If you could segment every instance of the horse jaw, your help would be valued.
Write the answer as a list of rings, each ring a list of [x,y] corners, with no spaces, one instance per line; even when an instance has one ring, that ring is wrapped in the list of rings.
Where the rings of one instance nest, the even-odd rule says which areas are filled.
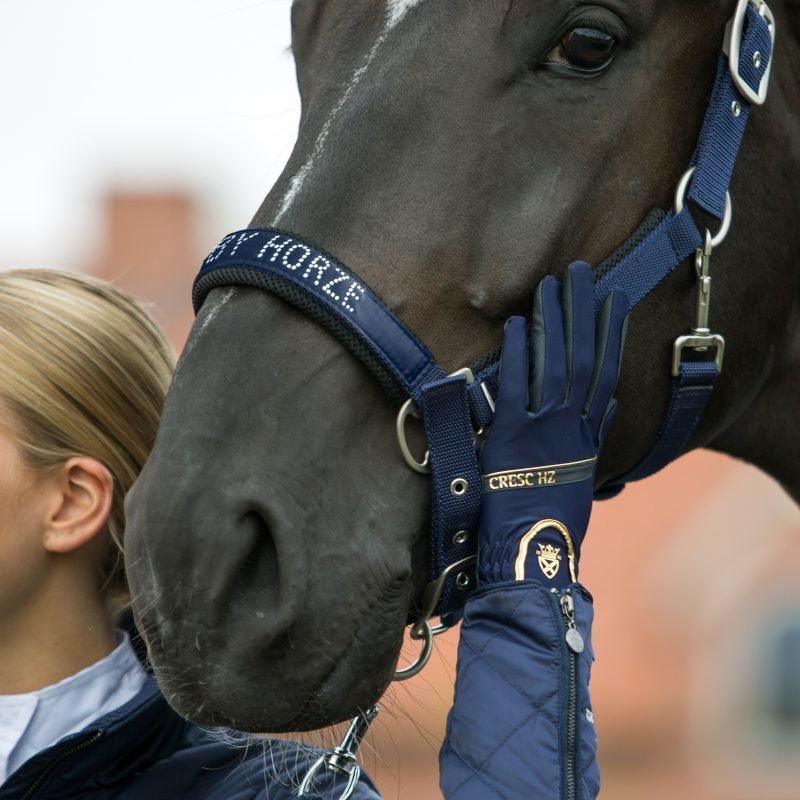
[[[800,435],[796,421],[796,411],[800,397],[800,290],[786,328],[786,345],[774,349],[765,359],[765,380],[743,414],[730,426],[709,443],[709,447],[756,465],[776,479],[790,496],[800,505],[800,460],[793,456],[800,452]]]
[[[358,364],[324,333],[277,299],[255,290],[216,290],[202,311],[191,343],[181,358],[165,409],[156,449],[128,499],[127,563],[137,619],[165,695],[179,712],[202,724],[221,724],[253,732],[313,729],[342,720],[371,705],[391,680],[411,599],[421,588],[412,580],[412,552],[421,577],[426,574],[426,483],[403,466],[393,438],[393,412]],[[338,478],[343,463],[354,491],[343,491]],[[282,366],[288,357],[298,367],[289,373]]]

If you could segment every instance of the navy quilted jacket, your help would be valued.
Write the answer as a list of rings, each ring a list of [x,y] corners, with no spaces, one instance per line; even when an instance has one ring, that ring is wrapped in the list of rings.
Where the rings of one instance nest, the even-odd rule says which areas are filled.
[[[106,715],[78,734],[67,737],[28,761],[0,786],[0,800],[256,800],[288,800],[296,797],[297,785],[319,753],[294,743],[273,740],[268,751],[259,745],[242,750],[232,748],[184,720],[169,708],[159,691],[154,678],[150,678],[140,693],[124,706]],[[358,800],[376,800],[379,796],[367,779],[363,778],[354,796]],[[328,796],[334,788],[322,784],[328,774],[316,785]]]
[[[440,755],[441,787],[446,800],[593,800],[599,793],[599,773],[596,760],[596,737],[588,687],[593,655],[590,636],[593,611],[589,594],[576,583],[559,594],[533,580],[484,586],[467,600],[458,652],[455,702],[448,719],[446,738]],[[585,644],[580,655],[567,645],[567,632],[574,622]],[[561,602],[567,592],[573,602]]]

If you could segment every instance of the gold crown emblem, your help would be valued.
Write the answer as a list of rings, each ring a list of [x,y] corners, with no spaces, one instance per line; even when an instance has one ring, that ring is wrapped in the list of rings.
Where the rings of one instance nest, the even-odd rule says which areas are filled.
[[[561,557],[560,553],[560,549],[550,544],[540,544],[539,549],[536,554],[539,566],[545,576],[549,579],[553,579],[559,570]]]
[[[557,560],[561,560],[560,549],[550,544],[543,545],[539,545],[539,551],[537,552],[537,556],[547,559]]]

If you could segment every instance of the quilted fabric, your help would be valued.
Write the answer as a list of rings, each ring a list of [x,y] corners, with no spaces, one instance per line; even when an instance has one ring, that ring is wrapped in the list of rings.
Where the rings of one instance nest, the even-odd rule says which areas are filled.
[[[478,800],[535,798],[539,800],[568,800],[566,788],[569,659],[577,659],[575,800],[593,800],[599,793],[599,773],[596,761],[596,737],[588,687],[593,654],[590,635],[593,616],[592,605],[577,585],[573,584],[576,623],[585,643],[585,650],[576,657],[565,645],[565,625],[559,605],[559,596],[535,580],[494,585],[478,591],[467,601],[459,646],[455,702],[448,718],[446,737],[440,754],[441,788],[446,800]]]

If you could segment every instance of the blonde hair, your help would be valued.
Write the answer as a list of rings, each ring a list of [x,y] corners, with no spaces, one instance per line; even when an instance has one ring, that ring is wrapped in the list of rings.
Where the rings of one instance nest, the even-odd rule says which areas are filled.
[[[48,470],[79,454],[95,458],[108,468],[114,479],[114,494],[107,528],[114,542],[103,570],[103,590],[110,600],[126,599],[127,588],[121,554],[125,527],[123,500],[142,468],[154,442],[168,384],[174,367],[174,354],[160,329],[142,307],[127,294],[96,278],[52,269],[13,269],[0,272],[0,398],[17,420],[18,443],[28,463],[35,469]]]

